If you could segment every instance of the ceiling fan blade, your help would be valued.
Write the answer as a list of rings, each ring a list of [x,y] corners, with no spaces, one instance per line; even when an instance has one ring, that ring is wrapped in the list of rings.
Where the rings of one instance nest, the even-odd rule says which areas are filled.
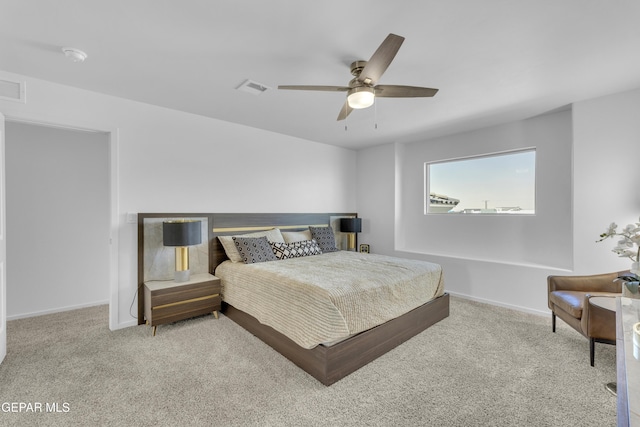
[[[378,85],[374,88],[376,97],[394,97],[398,98],[419,97],[433,97],[438,91],[438,89],[411,86],[393,85]]]
[[[337,86],[314,86],[310,85],[308,86],[286,85],[280,85],[277,89],[292,90],[297,90],[320,91],[341,92],[345,92],[350,89],[349,87]]]
[[[358,77],[358,81],[370,85],[375,85],[375,84],[386,70],[396,55],[405,38],[394,34],[389,34],[387,37],[378,48],[367,63]]]
[[[338,116],[337,121],[340,121],[346,119],[346,118],[353,110],[348,104],[345,99],[345,102]]]

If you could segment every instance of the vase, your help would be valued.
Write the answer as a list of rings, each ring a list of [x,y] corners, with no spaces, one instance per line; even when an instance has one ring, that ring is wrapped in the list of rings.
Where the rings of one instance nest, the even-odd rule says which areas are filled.
[[[622,291],[622,296],[625,297],[629,298],[640,299],[640,294],[639,290],[640,286],[640,282],[635,281],[637,282],[623,282]]]
[[[623,296],[630,298],[640,299],[640,282],[636,280],[637,281],[627,281],[623,282],[622,291]],[[630,273],[639,277],[640,273],[640,262],[634,261],[631,266]]]

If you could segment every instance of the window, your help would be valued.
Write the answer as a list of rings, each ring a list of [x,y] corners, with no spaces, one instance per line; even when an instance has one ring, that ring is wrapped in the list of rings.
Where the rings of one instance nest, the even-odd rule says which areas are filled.
[[[445,213],[454,214],[535,214],[535,149],[520,150],[473,157],[425,163],[425,214]]]

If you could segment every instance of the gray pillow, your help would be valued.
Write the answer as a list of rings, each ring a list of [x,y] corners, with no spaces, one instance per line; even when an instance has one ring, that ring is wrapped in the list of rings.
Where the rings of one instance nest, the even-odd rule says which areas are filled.
[[[316,227],[310,226],[309,229],[311,231],[312,239],[316,241],[323,253],[339,251],[337,247],[336,248],[335,236],[331,226],[323,227]]]
[[[272,250],[270,243],[266,237],[256,237],[252,238],[246,237],[232,237],[233,241],[236,248],[242,259],[245,264],[273,261],[278,260]]]

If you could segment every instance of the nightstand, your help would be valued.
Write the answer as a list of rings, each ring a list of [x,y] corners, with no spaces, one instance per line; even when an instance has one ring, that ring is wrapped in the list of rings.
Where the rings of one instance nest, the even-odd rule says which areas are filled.
[[[188,281],[178,283],[174,281],[149,281],[144,283],[144,313],[147,324],[153,326],[153,337],[156,333],[157,325],[169,323],[209,313],[213,314],[217,320],[218,312],[221,308],[221,288],[220,279],[208,273],[206,274],[193,274]]]

